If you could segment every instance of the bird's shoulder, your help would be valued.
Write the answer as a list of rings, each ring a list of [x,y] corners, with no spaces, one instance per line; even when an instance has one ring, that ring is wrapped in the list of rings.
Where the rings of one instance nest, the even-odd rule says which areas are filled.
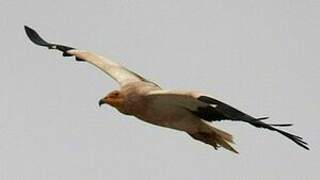
[[[157,89],[148,92],[147,96],[151,98],[168,98],[177,99],[175,98],[184,99],[196,99],[202,95],[202,93],[194,91],[176,90],[169,90]]]
[[[192,109],[196,109],[199,106],[203,106],[207,104],[198,100],[198,99],[201,95],[201,93],[194,91],[173,90],[153,90],[155,91],[150,91],[146,96],[149,100],[155,104],[163,106],[172,106],[187,107]]]
[[[123,86],[121,88],[122,93],[124,93],[126,95],[134,95],[145,96],[149,94],[151,93],[149,92],[161,90],[162,89],[158,86],[152,83],[141,81],[134,81],[136,82],[131,82],[127,83]]]

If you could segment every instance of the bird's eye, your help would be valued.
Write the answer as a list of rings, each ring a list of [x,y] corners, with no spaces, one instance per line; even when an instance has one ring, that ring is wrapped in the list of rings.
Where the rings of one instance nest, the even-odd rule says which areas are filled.
[[[119,92],[114,92],[114,96],[119,96]]]

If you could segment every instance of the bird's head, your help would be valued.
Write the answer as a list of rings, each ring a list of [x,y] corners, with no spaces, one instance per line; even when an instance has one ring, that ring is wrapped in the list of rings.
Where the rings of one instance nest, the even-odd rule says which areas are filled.
[[[118,109],[122,109],[123,107],[124,97],[123,93],[120,92],[122,91],[116,90],[113,91],[108,94],[108,95],[101,99],[100,98],[99,105],[100,106],[104,104],[108,104]]]

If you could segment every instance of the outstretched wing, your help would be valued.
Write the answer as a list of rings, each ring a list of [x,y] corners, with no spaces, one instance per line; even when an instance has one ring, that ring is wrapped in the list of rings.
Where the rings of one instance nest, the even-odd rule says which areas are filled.
[[[32,42],[40,46],[42,46],[46,47],[50,49],[55,49],[63,52],[63,56],[75,56],[76,60],[79,61],[84,61],[89,63],[97,67],[104,72],[110,76],[115,80],[122,86],[129,82],[142,81],[152,83],[141,76],[131,71],[117,63],[116,63],[109,59],[88,51],[78,50],[72,47],[70,47],[62,45],[50,43],[46,41],[42,38],[39,35],[36,31],[26,26],[25,25],[25,30],[27,35]]]
[[[240,111],[234,108],[227,104],[210,97],[205,96],[201,96],[197,98],[197,99],[202,102],[209,104],[210,105],[204,108],[199,107],[197,112],[193,112],[199,116],[203,116],[208,119],[213,119],[215,118],[215,114],[219,114],[224,117],[224,119],[234,120],[238,120],[250,123],[252,125],[259,128],[263,128],[278,132],[283,135],[290,139],[300,146],[308,150],[307,143],[303,141],[302,137],[297,136],[276,128],[273,126],[290,126],[293,124],[268,124],[261,121],[268,118],[267,117],[259,118],[255,118]]]
[[[275,126],[290,126],[293,124],[268,124],[261,121],[269,117],[255,118],[249,115],[238,110],[227,104],[210,97],[194,93],[186,92],[168,91],[160,90],[153,92],[147,96],[154,98],[155,101],[160,101],[159,105],[175,105],[185,109],[202,119],[206,121],[215,121],[226,120],[241,121],[246,122],[258,128],[265,128],[274,131],[278,132],[283,135],[290,139],[300,146],[308,150],[307,143],[303,141],[301,137],[291,134],[279,129],[275,128]]]

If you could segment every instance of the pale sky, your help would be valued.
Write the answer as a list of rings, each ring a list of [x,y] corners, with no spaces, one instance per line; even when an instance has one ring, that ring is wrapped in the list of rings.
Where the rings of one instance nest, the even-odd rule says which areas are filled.
[[[162,180],[166,179],[185,180],[237,179],[242,180],[284,180],[313,180],[318,178],[320,163],[320,98],[319,94],[320,90],[320,1],[277,0],[252,1],[204,0],[200,1],[186,0],[135,0],[64,1],[60,0],[8,1],[0,0],[0,47],[2,54],[0,70],[1,87],[0,92],[0,179],[9,180],[85,180],[92,179],[96,180],[115,179]],[[226,121],[213,124],[235,135],[235,147],[241,154],[236,155],[223,149],[216,151],[211,147],[194,140],[184,133],[147,124],[133,117],[124,116],[108,106],[98,107],[99,99],[119,86],[112,79],[90,65],[76,62],[71,58],[63,58],[60,53],[36,46],[27,39],[23,29],[23,25],[28,25],[36,30],[48,40],[108,55],[130,69],[160,84],[163,88],[201,91],[226,102],[254,116],[270,116],[269,123],[294,123],[293,127],[284,129],[303,137],[310,145],[311,151],[306,151],[278,133],[252,127],[244,123]]]

